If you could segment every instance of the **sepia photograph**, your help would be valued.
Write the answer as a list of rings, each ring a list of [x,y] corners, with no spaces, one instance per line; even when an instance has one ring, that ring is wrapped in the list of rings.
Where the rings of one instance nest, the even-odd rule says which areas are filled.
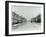
[[[9,30],[8,29],[9,35],[16,34],[14,35],[19,34],[33,34],[37,33],[35,34],[40,33],[38,34],[43,33],[44,33],[44,3],[37,3],[29,2],[31,3],[27,2],[8,2],[8,6],[9,6],[7,10],[8,10],[9,16],[8,20],[9,18],[8,23],[10,24],[7,25]]]

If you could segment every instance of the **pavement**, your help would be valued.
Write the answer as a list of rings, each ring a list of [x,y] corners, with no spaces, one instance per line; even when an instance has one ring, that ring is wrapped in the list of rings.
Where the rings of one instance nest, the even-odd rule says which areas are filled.
[[[28,23],[19,24],[15,24],[12,26],[12,30],[15,31],[27,31],[36,30],[40,30],[41,28],[41,23],[34,23],[26,22]]]

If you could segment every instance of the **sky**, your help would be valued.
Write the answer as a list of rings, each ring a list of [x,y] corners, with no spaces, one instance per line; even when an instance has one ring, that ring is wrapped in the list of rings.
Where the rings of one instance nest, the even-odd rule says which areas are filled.
[[[12,5],[11,8],[11,12],[14,12],[18,14],[19,15],[24,17],[28,20],[32,18],[37,16],[37,15],[41,14],[41,7],[35,6],[20,6]]]

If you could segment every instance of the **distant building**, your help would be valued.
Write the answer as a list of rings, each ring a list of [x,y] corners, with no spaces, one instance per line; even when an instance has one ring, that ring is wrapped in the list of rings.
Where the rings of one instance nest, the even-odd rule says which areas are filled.
[[[26,18],[25,18],[21,16],[20,16],[14,12],[12,12],[12,24],[17,24],[21,23],[26,22]]]
[[[34,18],[31,19],[31,22],[35,22],[40,23],[41,21],[41,15],[40,14]]]

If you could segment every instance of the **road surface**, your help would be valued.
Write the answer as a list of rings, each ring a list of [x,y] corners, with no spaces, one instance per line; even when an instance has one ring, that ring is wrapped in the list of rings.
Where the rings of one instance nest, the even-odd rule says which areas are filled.
[[[41,23],[33,23],[28,22],[28,23],[18,25],[20,24],[16,25],[18,26],[13,25],[12,28],[13,31],[27,31],[36,30],[40,30],[41,28]]]

